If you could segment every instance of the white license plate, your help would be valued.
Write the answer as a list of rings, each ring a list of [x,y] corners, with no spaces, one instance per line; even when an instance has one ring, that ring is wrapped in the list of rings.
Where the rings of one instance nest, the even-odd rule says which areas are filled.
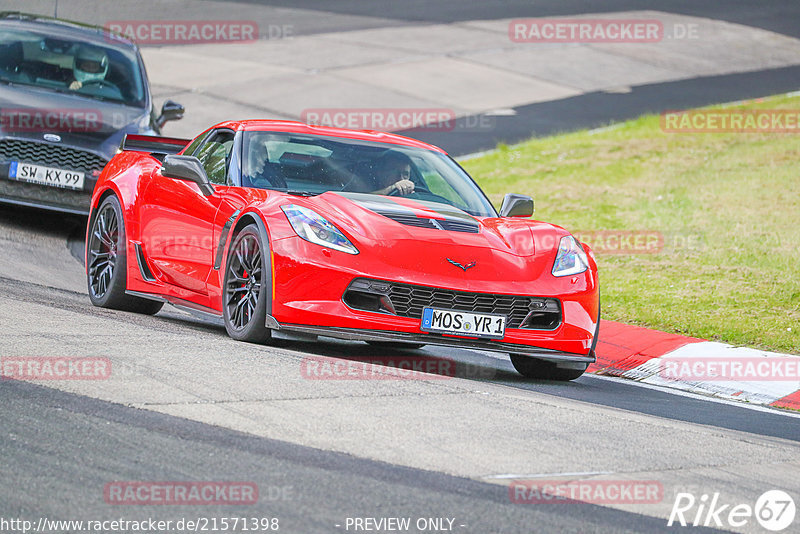
[[[84,181],[84,173],[32,164],[21,162],[11,161],[9,169],[9,178],[21,181],[51,186],[74,189],[83,189]]]
[[[478,314],[470,312],[430,308],[424,308],[421,323],[421,330],[429,332],[462,335],[473,337],[481,337],[500,338],[504,337],[506,317],[502,315],[488,314]]]

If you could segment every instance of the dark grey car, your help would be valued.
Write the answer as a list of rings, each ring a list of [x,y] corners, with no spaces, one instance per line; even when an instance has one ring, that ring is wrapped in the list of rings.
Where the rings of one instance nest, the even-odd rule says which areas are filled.
[[[101,170],[116,152],[124,135],[128,133],[159,135],[164,122],[182,118],[183,107],[171,101],[165,102],[159,114],[155,110],[144,65],[137,46],[132,42],[100,27],[34,15],[4,12],[0,16],[0,202],[23,205],[81,214],[88,213],[90,196]]]

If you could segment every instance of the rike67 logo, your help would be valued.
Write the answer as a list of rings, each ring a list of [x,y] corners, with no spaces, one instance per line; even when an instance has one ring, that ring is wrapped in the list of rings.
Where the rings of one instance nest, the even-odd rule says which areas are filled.
[[[751,525],[754,518],[761,527],[769,531],[778,532],[785,530],[793,524],[796,513],[796,506],[792,496],[781,490],[771,490],[762,494],[753,505],[746,503],[725,503],[718,492],[712,495],[704,494],[698,499],[691,493],[682,492],[677,494],[668,521],[668,527],[676,523],[682,526],[697,526],[723,528],[731,527],[740,528]]]

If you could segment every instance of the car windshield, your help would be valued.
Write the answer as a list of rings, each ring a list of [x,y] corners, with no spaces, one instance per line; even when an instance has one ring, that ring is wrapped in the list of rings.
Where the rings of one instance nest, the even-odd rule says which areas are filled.
[[[0,81],[43,88],[87,98],[118,102],[135,107],[145,107],[145,90],[138,59],[134,51],[119,47],[78,40],[57,38],[33,31],[0,26]]]
[[[343,138],[300,134],[245,131],[243,145],[242,186],[293,192],[298,194],[313,195],[329,192],[354,192],[404,196],[408,198],[450,204],[474,216],[495,217],[496,212],[484,194],[465,171],[446,155],[432,150]]]

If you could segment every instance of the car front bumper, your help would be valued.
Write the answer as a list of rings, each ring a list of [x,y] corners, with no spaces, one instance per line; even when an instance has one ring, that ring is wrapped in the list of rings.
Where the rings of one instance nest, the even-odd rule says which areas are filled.
[[[82,215],[88,215],[91,196],[100,171],[107,161],[99,155],[76,147],[56,145],[25,138],[7,138],[0,138],[0,202]],[[19,162],[84,173],[84,182],[81,189],[74,189],[18,180],[10,177],[11,162]]]
[[[584,354],[578,354],[512,343],[438,335],[439,334],[415,333],[363,329],[328,327],[278,323],[271,315],[267,320],[266,326],[272,329],[292,333],[321,336],[353,341],[386,342],[433,345],[457,348],[519,354],[543,360],[561,364],[569,363],[584,368],[596,360],[594,351]]]
[[[508,281],[501,273],[493,280],[466,282],[460,270],[452,269],[453,276],[420,274],[385,263],[373,263],[365,257],[340,254],[335,263],[319,252],[320,247],[296,238],[288,238],[272,242],[273,270],[273,295],[267,327],[293,332],[352,340],[398,342],[455,347],[525,355],[554,362],[575,362],[584,366],[595,361],[594,350],[599,321],[599,294],[596,271],[591,270],[579,276],[556,279],[547,270],[540,280]],[[504,338],[492,339],[426,332],[422,330],[420,318],[354,309],[344,302],[343,297],[353,280],[365,277],[401,284],[415,284],[449,290],[550,298],[559,300],[562,317],[560,324],[553,329],[506,328]],[[297,257],[305,258],[304,262],[295,261]]]
[[[0,168],[0,202],[17,205],[51,210],[80,215],[88,215],[92,189],[78,190],[53,187],[8,179],[7,164],[5,174]],[[87,186],[93,188],[93,182]]]

